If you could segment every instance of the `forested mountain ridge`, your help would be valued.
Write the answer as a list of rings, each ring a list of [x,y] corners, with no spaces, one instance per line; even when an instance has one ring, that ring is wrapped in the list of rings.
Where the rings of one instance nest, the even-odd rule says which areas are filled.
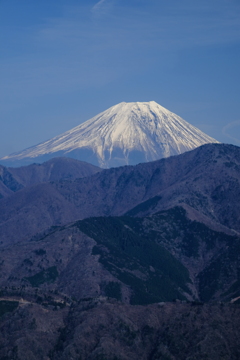
[[[209,144],[183,154],[154,162],[105,170],[84,178],[75,178],[71,180],[50,181],[18,189],[0,200],[1,211],[0,216],[1,246],[0,255],[0,357],[6,360],[15,359],[60,359],[125,360],[129,359],[208,360],[238,360],[240,355],[238,344],[240,329],[239,325],[240,279],[239,192],[240,170],[240,148],[222,144]]]

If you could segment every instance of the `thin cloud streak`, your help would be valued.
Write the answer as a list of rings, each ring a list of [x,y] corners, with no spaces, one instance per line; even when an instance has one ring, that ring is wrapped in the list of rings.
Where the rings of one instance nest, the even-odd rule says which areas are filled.
[[[157,13],[139,11],[129,8],[128,13],[125,12],[123,7],[116,5],[111,15],[111,21],[107,22],[101,22],[101,18],[97,23],[92,23],[91,27],[83,21],[80,23],[78,18],[61,18],[50,21],[42,31],[43,36],[45,31],[46,37],[41,40],[48,41],[54,40],[61,41],[78,41],[85,37],[89,39],[96,37],[103,40],[103,45],[110,42],[110,47],[120,46],[124,47],[129,44],[133,47],[139,45],[143,45],[151,47],[160,46],[163,50],[180,48],[191,47],[225,43],[231,43],[235,41],[240,41],[240,25],[239,20],[240,12],[227,11],[220,16],[218,13],[210,13],[205,15],[204,19],[193,13],[192,16],[182,13],[161,13],[158,8]],[[92,9],[100,9],[111,3],[107,0],[100,0]],[[88,45],[91,46],[91,40]]]
[[[63,11],[41,19],[38,23],[31,22],[17,27],[0,24],[1,31],[6,35],[4,45],[0,60],[0,96],[1,114],[6,114],[5,118],[18,107],[25,108],[21,116],[27,116],[29,104],[47,99],[62,97],[71,93],[75,95],[83,91],[96,93],[102,88],[100,96],[104,94],[109,100],[108,106],[122,98],[119,94],[126,94],[126,102],[131,95],[144,99],[150,95],[161,103],[162,97],[169,98],[169,103],[174,103],[179,97],[175,91],[182,82],[182,100],[188,97],[188,105],[197,97],[204,100],[211,85],[209,77],[210,67],[216,64],[220,86],[208,95],[209,100],[216,92],[221,99],[224,88],[229,85],[224,82],[223,72],[228,73],[228,69],[224,62],[234,69],[237,75],[233,79],[229,95],[237,93],[236,79],[238,75],[238,69],[235,64],[239,55],[237,47],[240,41],[240,7],[231,2],[223,0],[206,0],[196,3],[185,0],[179,2],[170,0],[166,2],[137,0],[131,1],[104,0],[87,2],[87,0],[79,5],[73,4],[65,5]],[[216,57],[215,48],[225,49],[225,45],[233,47],[236,54],[226,55],[225,60]],[[201,78],[196,76],[195,89],[189,79],[195,78],[198,64]],[[183,60],[193,66],[191,72],[183,68]],[[220,133],[224,123],[217,127]],[[233,112],[230,118],[237,118]],[[189,52],[193,55],[189,61]],[[209,49],[211,53],[208,60]],[[84,100],[79,100],[85,105]]]
[[[111,1],[109,0],[100,0],[98,3],[93,6],[91,10],[93,14],[98,16],[105,15],[109,10],[111,5]]]
[[[240,28],[238,12],[230,8],[226,13],[224,7],[218,8],[218,12],[207,12],[207,6],[199,7],[197,13],[206,12],[204,20],[193,13],[191,17],[183,11],[179,12],[167,10],[163,11],[145,11],[129,7],[129,11],[116,3],[109,22],[100,20],[91,21],[90,9],[84,8],[84,12],[79,11],[66,13],[64,17],[47,19],[41,29],[37,29],[31,36],[30,46],[37,47],[38,51],[31,54],[23,52],[19,58],[9,59],[0,63],[2,70],[2,94],[4,98],[6,94],[11,98],[10,93],[19,91],[19,96],[23,96],[20,88],[25,89],[26,94],[52,93],[80,87],[89,86],[100,86],[121,77],[125,73],[135,72],[151,66],[158,61],[158,66],[164,65],[168,58],[168,53],[181,51],[188,48],[240,41]],[[108,0],[101,0],[94,5],[93,9],[98,10],[113,2]],[[188,9],[192,13],[193,7]]]
[[[240,120],[236,120],[238,121],[234,121],[229,123],[225,126],[222,129],[222,134],[230,139],[235,142],[239,144],[240,144],[240,139],[232,136],[232,135],[229,134],[229,130],[233,128],[238,127],[240,126]]]
[[[99,9],[104,2],[105,4],[107,0],[100,0],[98,3],[93,6],[92,10],[94,11]]]

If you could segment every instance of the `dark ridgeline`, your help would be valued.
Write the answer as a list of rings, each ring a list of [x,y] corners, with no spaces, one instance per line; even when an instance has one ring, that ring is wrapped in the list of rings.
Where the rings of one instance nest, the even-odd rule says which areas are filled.
[[[10,195],[15,192],[25,187],[47,182],[53,181],[68,180],[90,176],[102,170],[102,169],[91,164],[81,161],[65,157],[61,158],[56,157],[50,160],[41,164],[37,163],[32,164],[27,166],[15,167],[7,167],[0,165],[0,198]]]

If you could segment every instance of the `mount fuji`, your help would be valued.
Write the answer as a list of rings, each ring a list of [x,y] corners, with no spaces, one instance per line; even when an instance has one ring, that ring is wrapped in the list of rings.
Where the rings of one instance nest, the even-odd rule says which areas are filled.
[[[177,155],[195,148],[207,143],[219,143],[216,140],[210,137],[175,114],[153,101],[148,102],[132,102],[128,103],[124,102],[118,104],[97,115],[89,120],[70,130],[49,140],[36,145],[22,151],[11,154],[0,159],[1,164],[8,166],[17,166],[29,164],[35,162],[42,162],[54,157],[64,156],[81,160],[97,165],[103,168],[107,168],[125,165],[134,165],[140,162],[147,162],[174,155]]]

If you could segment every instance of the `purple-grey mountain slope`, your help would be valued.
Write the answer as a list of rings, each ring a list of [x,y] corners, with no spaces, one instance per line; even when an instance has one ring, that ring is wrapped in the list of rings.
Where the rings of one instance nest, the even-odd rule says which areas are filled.
[[[199,220],[210,223],[215,227],[225,227],[227,231],[240,231],[239,221],[240,205],[240,149],[236,146],[220,144],[209,144],[183,154],[154,162],[105,170],[90,177],[68,181],[41,184],[24,189],[5,199],[0,200],[1,211],[0,218],[0,232],[2,241],[9,241],[14,242],[29,238],[38,232],[55,225],[61,225],[74,220],[95,216],[121,215],[135,208],[135,215],[148,215],[178,205],[184,206],[192,216]],[[135,207],[140,205],[140,209]]]
[[[76,178],[80,178],[92,175],[99,171],[103,170],[102,169],[88,163],[69,158],[54,158],[42,164],[32,164],[28,166],[24,166],[16,168],[7,168],[0,165],[0,197],[8,196],[17,191],[27,186],[30,186],[45,182],[54,181],[65,180],[67,179],[72,180]]]
[[[0,359],[45,359],[60,360],[69,358],[87,360],[108,359],[139,359],[184,359],[239,360],[239,348],[240,254],[239,215],[240,148],[222,144],[208,144],[187,153],[150,163],[107,170],[86,178],[43,183],[20,189],[6,198],[0,200],[1,247],[0,258]],[[85,217],[95,215],[117,215],[127,213],[123,216]],[[84,220],[72,221],[80,217]]]

